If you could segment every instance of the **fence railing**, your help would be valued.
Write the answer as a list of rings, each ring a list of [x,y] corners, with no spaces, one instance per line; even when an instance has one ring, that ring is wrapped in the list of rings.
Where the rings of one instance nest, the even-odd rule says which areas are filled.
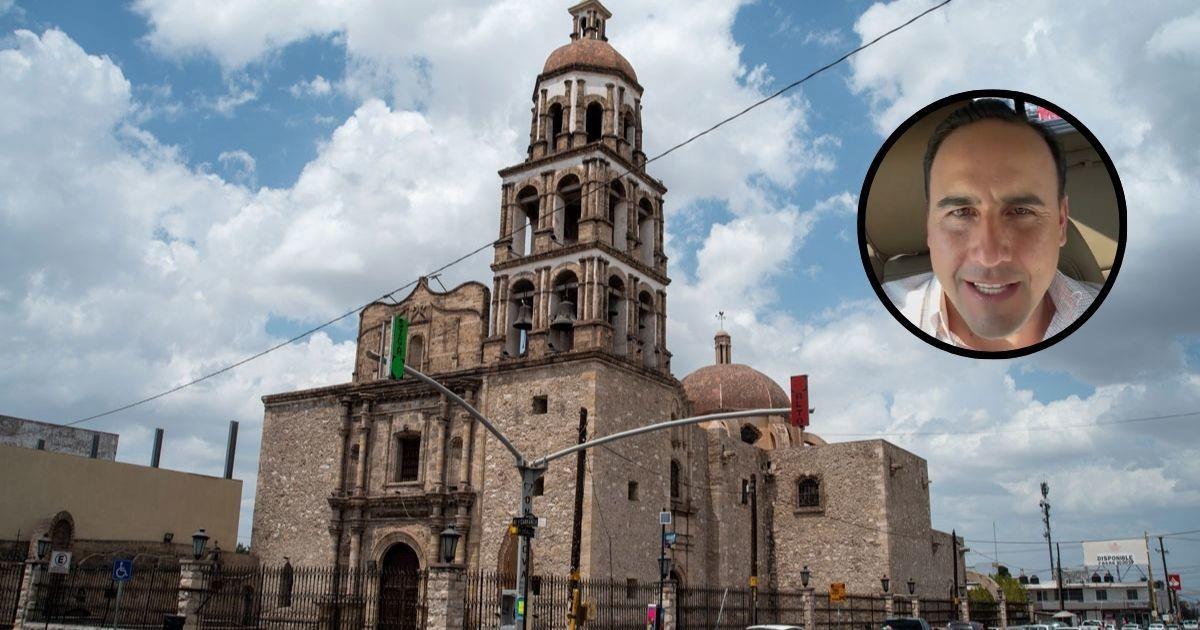
[[[1028,606],[1025,602],[1006,602],[1007,623],[1009,626],[1018,625],[1023,625],[1031,623]]]
[[[960,617],[958,609],[953,600],[947,599],[921,599],[919,603],[920,605],[920,617],[926,620],[932,626],[944,626],[949,622],[957,619]]]
[[[110,626],[116,621],[121,628],[162,627],[164,614],[176,613],[178,603],[179,567],[163,568],[139,568],[135,566],[132,578],[121,586],[118,610],[118,585],[112,581],[112,568],[73,568],[69,574],[43,574],[37,582],[28,605],[28,620],[34,622]]]
[[[970,619],[981,623],[986,627],[996,627],[1000,626],[1000,606],[999,602],[978,601],[971,600],[968,602]]]
[[[12,627],[16,615],[20,590],[24,576],[25,566],[24,562],[0,562],[0,630],[6,630]]]

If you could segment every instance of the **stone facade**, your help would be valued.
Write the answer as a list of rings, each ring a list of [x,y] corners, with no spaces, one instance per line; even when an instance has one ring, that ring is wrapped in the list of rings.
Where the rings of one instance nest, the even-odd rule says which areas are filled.
[[[518,510],[519,481],[513,455],[472,416],[420,380],[386,378],[393,316],[409,319],[409,365],[436,378],[482,412],[531,460],[576,444],[581,409],[587,412],[589,438],[716,409],[776,409],[788,404],[781,388],[755,369],[731,364],[731,340],[719,334],[718,364],[688,389],[672,375],[666,340],[667,269],[662,236],[664,186],[637,167],[641,161],[640,87],[619,55],[582,56],[585,47],[602,50],[608,12],[590,0],[573,7],[574,42],[537,78],[528,159],[501,172],[500,227],[489,286],[474,282],[437,292],[424,279],[397,304],[373,303],[361,315],[355,370],[350,382],[332,387],[266,396],[253,547],[266,564],[326,565],[425,568],[437,566],[437,535],[450,524],[462,535],[454,565],[474,570],[515,570],[517,541],[507,527]],[[884,573],[900,583],[913,576],[923,594],[949,582],[948,538],[931,529],[925,461],[882,440],[829,444],[773,413],[759,417],[675,428],[613,443],[587,451],[580,536],[582,577],[658,582],[659,511],[672,512],[674,576],[684,586],[746,586],[751,573],[753,505],[746,490],[757,488],[757,557],[759,586],[799,589],[801,567],[809,565],[815,585],[843,580],[854,593],[876,593]],[[569,569],[574,505],[575,455],[551,462],[533,498],[533,512],[546,520],[532,541],[532,572],[565,575]],[[798,483],[807,478],[820,486],[817,504],[800,506]],[[606,194],[583,194],[600,185]]]
[[[43,450],[109,460],[115,460],[119,435],[115,434],[30,420],[4,415],[0,415],[0,444],[38,449],[40,443]]]

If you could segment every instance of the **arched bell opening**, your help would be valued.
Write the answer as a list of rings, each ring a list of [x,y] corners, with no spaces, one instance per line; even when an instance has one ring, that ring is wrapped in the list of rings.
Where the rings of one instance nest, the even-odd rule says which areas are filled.
[[[579,233],[579,222],[581,218],[581,188],[579,179],[572,175],[563,178],[556,189],[554,222],[556,239],[561,244],[570,244],[578,241]]]
[[[512,224],[514,230],[512,250],[518,255],[527,256],[533,252],[534,234],[538,226],[539,214],[539,196],[537,190],[530,186],[526,186],[517,195]]]
[[[564,270],[555,277],[550,300],[550,310],[551,318],[550,325],[549,350],[558,352],[571,350],[573,346],[573,331],[577,313],[576,307],[578,303],[578,281],[576,276],[571,270]]]
[[[594,102],[587,106],[585,114],[585,126],[587,141],[589,143],[595,142],[601,139],[602,132],[604,111],[603,107],[600,103]]]
[[[653,209],[649,200],[644,198],[639,202],[638,217],[638,236],[640,243],[638,257],[641,261],[650,266],[654,266],[654,232]]]
[[[528,280],[520,280],[513,284],[510,290],[507,312],[505,354],[510,357],[525,356],[528,351],[529,334],[533,327],[533,300],[535,293],[534,285]]]
[[[624,122],[622,135],[632,148],[636,143],[636,126],[633,117],[632,111],[627,111],[622,117]]]
[[[622,252],[626,252],[628,248],[628,207],[624,187],[618,182],[614,181],[610,186],[608,210],[609,221],[612,226],[612,237],[611,242],[614,248]]]
[[[564,120],[563,115],[563,106],[559,103],[553,103],[547,111],[550,123],[547,129],[547,139],[551,153],[556,149],[556,138],[564,132],[563,125]]]
[[[606,307],[606,319],[612,330],[612,352],[617,355],[622,356],[628,353],[628,306],[626,302],[624,283],[620,277],[615,275],[609,278],[608,285]]]
[[[639,339],[642,351],[643,365],[653,369],[657,364],[655,310],[653,298],[648,292],[643,292],[639,295],[638,304],[638,317]]]

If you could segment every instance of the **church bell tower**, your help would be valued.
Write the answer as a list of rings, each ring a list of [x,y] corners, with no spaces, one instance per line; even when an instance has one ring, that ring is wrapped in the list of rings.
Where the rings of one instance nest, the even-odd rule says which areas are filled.
[[[491,317],[484,355],[489,363],[519,362],[596,352],[669,376],[670,356],[665,343],[667,260],[663,250],[663,184],[646,173],[641,110],[642,89],[632,65],[607,42],[607,26],[612,14],[597,0],[586,0],[571,7],[571,41],[550,53],[533,89],[527,159],[502,170],[500,232],[494,251]]]

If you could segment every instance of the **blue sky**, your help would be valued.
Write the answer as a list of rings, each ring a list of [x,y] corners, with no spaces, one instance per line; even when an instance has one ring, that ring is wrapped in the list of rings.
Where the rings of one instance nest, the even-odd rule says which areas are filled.
[[[1031,427],[1033,440],[894,437],[930,462],[935,526],[987,540],[996,520],[1003,540],[1038,541],[1035,484],[1049,477],[1063,506],[1056,529],[1069,541],[1193,529],[1200,515],[1200,447],[1192,419],[1054,432],[1054,426],[1200,410],[1194,246],[1184,237],[1200,226],[1186,211],[1199,191],[1195,87],[1175,79],[1198,71],[1200,14],[1186,2],[1158,4],[1141,13],[1117,3],[1073,5],[1033,2],[979,6],[962,1],[651,167],[666,183],[672,283],[669,339],[678,378],[710,361],[716,310],[729,312],[735,357],[781,381],[796,371],[811,374],[819,435]],[[1,62],[29,68],[10,75],[0,113],[16,123],[3,130],[0,158],[16,167],[0,182],[6,280],[0,283],[0,322],[11,331],[12,367],[0,379],[0,412],[44,420],[71,420],[151,394],[245,356],[370,299],[495,236],[500,169],[524,155],[529,91],[547,53],[565,41],[565,2],[327,6],[276,14],[271,4],[246,1],[217,21],[207,8],[169,0],[32,3],[0,1]],[[912,338],[880,307],[863,273],[853,223],[863,176],[887,132],[918,108],[951,92],[999,86],[1039,94],[1071,111],[1101,138],[1120,169],[1131,211],[1127,264],[1105,308],[1071,339],[1028,359],[980,362],[942,354]],[[611,41],[634,65],[646,90],[646,142],[652,155],[931,6],[927,1],[802,3],[780,1],[637,4],[612,1]],[[175,397],[91,423],[122,434],[120,460],[146,461],[154,426],[168,426],[168,465],[196,472],[219,472],[225,422],[242,418],[245,438],[237,474],[247,480],[241,537],[248,540],[262,394],[348,381],[357,319],[352,317],[300,344]],[[446,283],[488,278],[481,255],[447,273]],[[1180,540],[1172,562],[1200,570],[1200,545]],[[1005,558],[1015,566],[1041,567],[1035,545]],[[79,229],[63,231],[54,224],[65,213]],[[692,105],[670,117],[668,107],[687,97]],[[1078,562],[1079,547],[1071,545],[1063,561]]]

